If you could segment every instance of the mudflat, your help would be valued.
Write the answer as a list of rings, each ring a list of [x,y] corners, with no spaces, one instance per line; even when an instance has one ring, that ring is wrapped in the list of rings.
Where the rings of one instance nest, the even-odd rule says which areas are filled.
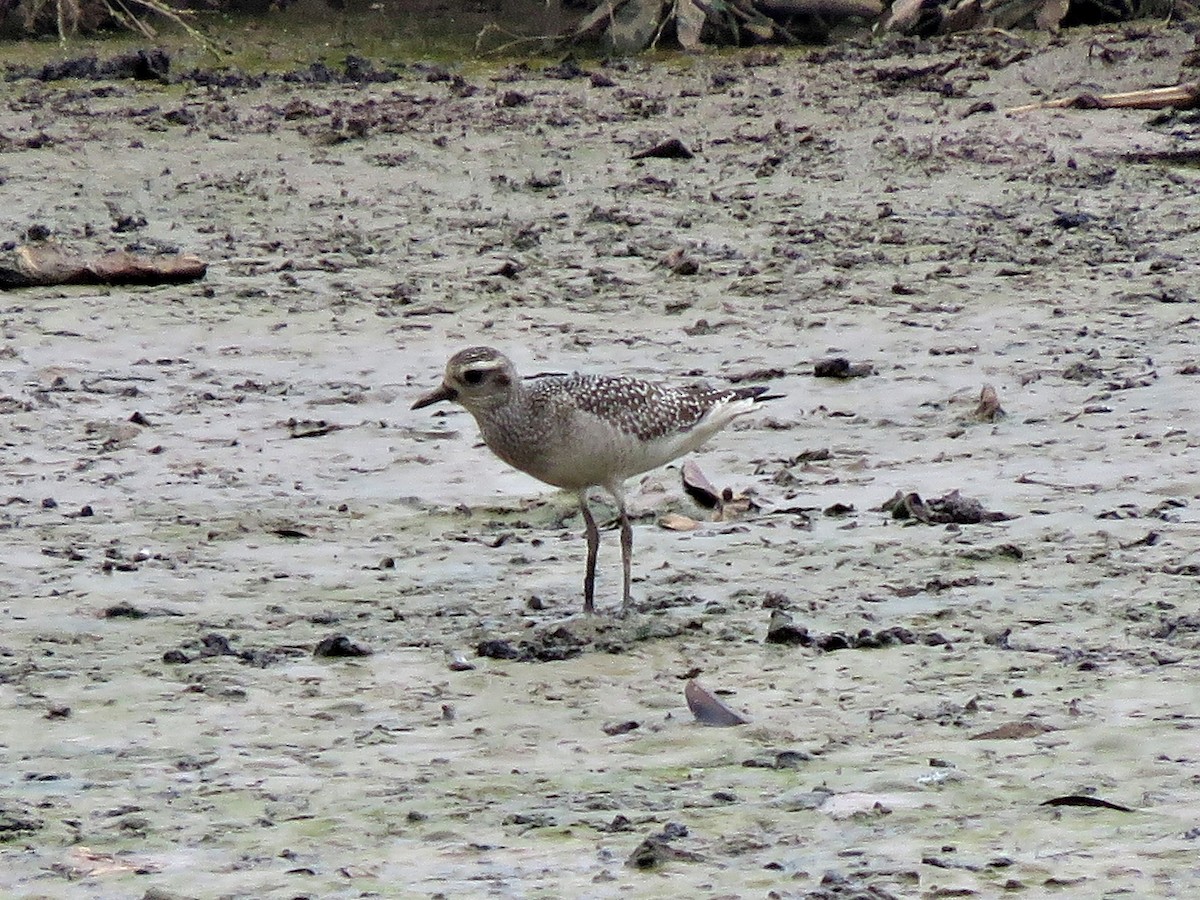
[[[1195,114],[1097,110],[1004,111],[1045,97],[1145,88],[1185,80],[1193,38],[1180,28],[1144,23],[1046,36],[979,33],[946,40],[492,69],[407,65],[393,81],[317,84],[266,78],[157,82],[12,80],[0,86],[0,235],[45,234],[78,249],[177,249],[209,260],[208,277],[186,286],[37,288],[0,294],[2,467],[0,893],[24,897],[711,897],[1194,896],[1200,893],[1197,683],[1200,679],[1200,385],[1196,169],[1141,161],[1195,136]],[[524,371],[616,372],[667,380],[765,384],[782,395],[689,457],[730,501],[717,520],[682,489],[679,462],[630,485],[637,614],[621,620],[617,535],[604,531],[595,617],[580,614],[584,543],[574,500],[502,465],[461,409],[409,410],[455,350],[482,343],[503,350]],[[698,725],[683,698],[694,679],[751,721],[733,728]],[[675,138],[692,156],[632,157]],[[928,512],[957,490],[949,517]]]

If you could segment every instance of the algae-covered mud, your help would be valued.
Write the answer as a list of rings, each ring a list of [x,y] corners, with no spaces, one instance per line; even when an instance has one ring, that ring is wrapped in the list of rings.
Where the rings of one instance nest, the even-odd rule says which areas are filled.
[[[1143,88],[1185,80],[1193,38],[1179,28],[1147,24],[1043,38],[990,33],[943,42],[488,69],[404,64],[393,79],[8,80],[0,90],[0,235],[44,235],[84,252],[126,247],[196,253],[211,263],[206,279],[188,286],[35,289],[0,293],[1,581],[0,894],[25,897],[706,897],[1195,896],[1200,889],[1197,677],[1200,664],[1200,436],[1195,169],[1146,164],[1129,155],[1189,146],[1195,115],[1093,110],[1003,111],[1042,97]],[[766,385],[783,396],[715,438],[692,460],[732,501],[719,521],[688,497],[676,463],[631,486],[636,614],[621,621],[617,535],[603,533],[596,618],[580,615],[584,547],[575,502],[494,460],[461,409],[409,410],[455,350],[480,343],[503,349],[523,372],[574,370]],[[683,697],[693,679],[751,721],[735,728],[697,725]],[[675,137],[691,158],[630,157]]]

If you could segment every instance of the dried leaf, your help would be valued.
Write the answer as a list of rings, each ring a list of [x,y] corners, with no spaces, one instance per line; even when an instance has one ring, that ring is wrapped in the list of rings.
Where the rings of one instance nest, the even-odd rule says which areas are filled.
[[[985,422],[994,422],[1005,417],[1006,413],[1001,406],[995,388],[991,385],[985,384],[981,391],[979,402],[974,412],[975,419]]]
[[[971,736],[969,740],[1012,740],[1033,737],[1055,730],[1053,727],[1036,721],[1017,721],[1007,723],[989,731],[979,733]]]
[[[674,274],[684,276],[689,276],[697,274],[700,268],[700,262],[696,257],[688,253],[685,248],[677,247],[666,253],[660,262]]]
[[[636,152],[630,156],[630,160],[639,160],[648,158],[691,159],[694,155],[690,149],[678,138],[670,138],[644,150]]]
[[[632,868],[647,870],[656,869],[665,863],[674,861],[685,862],[704,862],[704,857],[697,853],[672,847],[668,844],[666,839],[660,836],[653,836],[643,841],[633,852],[626,861],[626,865]]]
[[[719,507],[722,501],[720,492],[712,485],[695,462],[688,461],[683,464],[681,471],[682,482],[684,490],[695,502],[706,509],[715,509]]]
[[[98,852],[82,846],[72,848],[70,853],[72,864],[88,877],[96,877],[108,875],[120,875],[130,873],[150,873],[160,871],[161,867],[151,863],[119,858],[114,854]]]
[[[728,487],[723,493],[720,507],[714,517],[714,521],[728,522],[735,521],[744,517],[752,511],[758,511],[761,507],[748,497],[740,495],[735,497]]]
[[[1134,809],[1099,798],[1085,795],[1064,795],[1044,801],[1039,805],[1046,806],[1069,806],[1102,808],[1125,812],[1133,812]]]
[[[685,687],[685,698],[689,709],[700,723],[705,725],[725,727],[747,724],[749,720],[728,706],[696,681],[691,679]]]
[[[700,524],[698,521],[689,517],[674,513],[666,513],[658,520],[658,524],[665,529],[675,531],[692,531],[698,528]]]
[[[323,436],[341,430],[344,426],[328,422],[324,420],[299,420],[291,418],[283,424],[288,430],[290,438],[306,438]]]

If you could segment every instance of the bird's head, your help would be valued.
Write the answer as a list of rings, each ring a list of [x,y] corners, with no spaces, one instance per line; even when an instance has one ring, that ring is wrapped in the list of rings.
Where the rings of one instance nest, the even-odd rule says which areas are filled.
[[[448,361],[442,385],[417,400],[411,408],[415,410],[443,401],[454,401],[471,410],[497,406],[506,403],[518,378],[510,360],[498,351],[487,347],[473,347],[458,352]]]

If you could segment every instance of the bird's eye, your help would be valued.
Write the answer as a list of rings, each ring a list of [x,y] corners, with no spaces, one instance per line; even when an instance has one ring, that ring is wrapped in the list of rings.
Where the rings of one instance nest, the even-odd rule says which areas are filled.
[[[480,370],[468,370],[463,373],[463,379],[467,384],[474,385],[480,384],[484,378],[484,372]]]

